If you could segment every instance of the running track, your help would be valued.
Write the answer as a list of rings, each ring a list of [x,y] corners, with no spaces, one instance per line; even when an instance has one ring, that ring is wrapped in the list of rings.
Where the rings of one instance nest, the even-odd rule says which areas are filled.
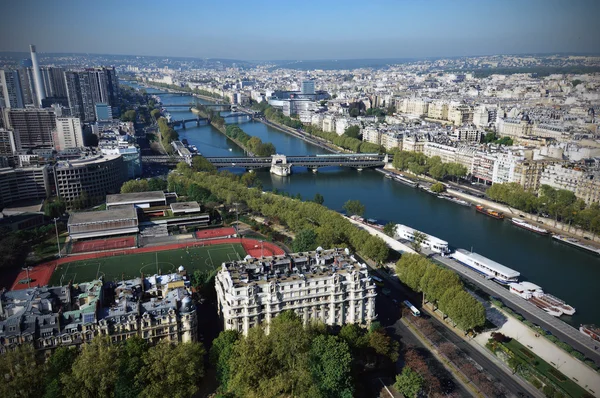
[[[58,266],[67,263],[84,260],[101,258],[116,255],[124,255],[171,250],[189,247],[214,245],[238,243],[242,244],[245,251],[252,256],[260,256],[261,252],[261,241],[254,239],[232,238],[224,238],[194,242],[179,243],[160,246],[139,248],[120,250],[115,250],[108,252],[91,253],[71,256],[62,258],[34,266],[29,273],[32,287],[37,286],[43,286],[47,285],[52,274]],[[262,242],[265,256],[286,254],[281,248],[270,242]],[[18,290],[28,288],[28,283],[20,284],[19,281],[28,277],[26,271],[21,271],[16,278],[10,290]]]

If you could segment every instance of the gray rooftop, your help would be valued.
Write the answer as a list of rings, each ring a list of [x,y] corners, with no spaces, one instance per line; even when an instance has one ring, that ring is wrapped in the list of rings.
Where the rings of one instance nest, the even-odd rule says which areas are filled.
[[[110,221],[137,218],[137,210],[131,205],[124,206],[119,206],[109,209],[111,210],[96,211],[73,213],[69,218],[68,224],[71,225],[77,224],[96,223],[106,222]]]
[[[182,202],[172,203],[170,206],[173,211],[177,211],[190,210],[200,211],[200,205],[195,201],[192,201],[188,202]]]
[[[149,201],[158,201],[160,200],[165,201],[165,196],[164,192],[160,191],[151,191],[147,192],[140,192],[120,194],[107,195],[106,200],[107,206],[116,205],[122,203],[139,203]]]

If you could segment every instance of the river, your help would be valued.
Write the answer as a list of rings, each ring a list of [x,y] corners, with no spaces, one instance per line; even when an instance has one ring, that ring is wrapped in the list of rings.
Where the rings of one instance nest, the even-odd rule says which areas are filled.
[[[359,171],[340,168],[319,169],[318,173],[294,168],[292,176],[282,177],[272,175],[267,171],[257,173],[265,190],[279,189],[294,195],[300,193],[303,199],[312,199],[317,192],[325,197],[324,205],[335,210],[341,210],[344,202],[350,199],[358,199],[365,205],[367,218],[404,224],[448,241],[452,247],[469,249],[520,272],[522,280],[527,280],[542,286],[546,292],[557,296],[576,308],[576,315],[560,318],[576,327],[581,323],[600,323],[600,257],[516,227],[507,221],[501,221],[476,213],[474,209],[457,205],[387,179],[381,174],[372,170]],[[198,147],[199,151],[206,156],[239,156],[245,153],[211,125],[197,126],[190,122],[186,130],[178,129],[179,135]],[[280,154],[293,155],[327,153],[320,148],[258,122],[241,122],[240,127],[249,134],[257,136],[266,142],[272,142]],[[178,96],[164,95],[161,100],[165,103],[188,103],[196,101],[190,96]],[[170,111],[174,120],[193,118],[191,111]],[[161,93],[157,90],[149,89],[146,91]]]

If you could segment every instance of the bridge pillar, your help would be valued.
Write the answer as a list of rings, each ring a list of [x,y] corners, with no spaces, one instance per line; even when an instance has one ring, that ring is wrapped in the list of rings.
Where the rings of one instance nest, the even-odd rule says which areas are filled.
[[[185,121],[183,121],[181,122],[182,128],[183,129],[185,130],[186,129],[186,125]]]
[[[319,172],[318,171],[318,169],[319,168],[316,167],[312,168],[312,172],[315,173]]]
[[[280,164],[284,165],[287,164],[287,159],[286,155],[272,155],[272,160],[271,164],[273,165]]]
[[[272,164],[271,168],[270,169],[270,173],[273,174],[281,176],[289,176],[291,173],[291,164]]]

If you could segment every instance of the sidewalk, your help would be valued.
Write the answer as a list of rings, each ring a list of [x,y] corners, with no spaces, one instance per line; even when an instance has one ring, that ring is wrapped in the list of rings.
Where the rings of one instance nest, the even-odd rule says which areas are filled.
[[[534,331],[511,316],[506,315],[506,321],[497,331],[509,337],[514,338],[522,344],[530,349],[541,358],[552,365],[575,382],[592,394],[596,396],[600,396],[600,375],[583,363],[567,353],[542,336],[537,337]],[[490,337],[492,332],[485,332],[475,337],[475,341],[484,347]]]

